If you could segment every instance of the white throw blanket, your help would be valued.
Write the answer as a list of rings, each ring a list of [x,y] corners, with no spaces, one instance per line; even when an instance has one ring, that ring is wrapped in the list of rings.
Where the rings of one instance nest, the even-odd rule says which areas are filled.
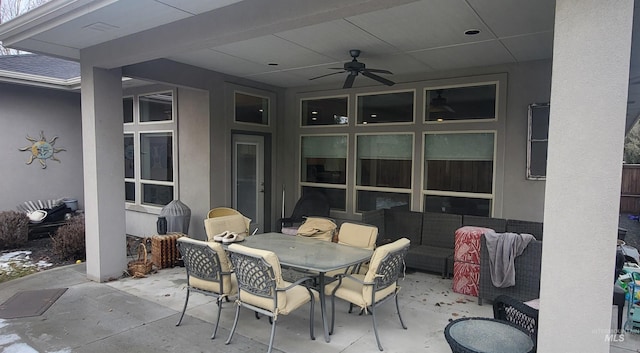
[[[494,286],[502,288],[510,287],[515,285],[515,258],[521,254],[527,246],[531,240],[536,239],[530,234],[502,233],[488,232],[484,234],[489,255],[491,279]]]

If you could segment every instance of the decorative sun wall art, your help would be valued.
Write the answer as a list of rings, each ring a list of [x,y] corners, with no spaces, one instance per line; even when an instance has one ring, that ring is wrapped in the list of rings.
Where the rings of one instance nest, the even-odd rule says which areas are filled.
[[[60,148],[56,148],[54,147],[56,139],[58,139],[58,136],[55,136],[48,142],[42,130],[39,139],[32,138],[27,135],[26,139],[33,143],[31,145],[23,148],[19,148],[20,151],[27,151],[31,153],[28,160],[25,164],[29,165],[36,159],[39,161],[43,169],[47,168],[46,160],[49,159],[59,162],[61,162],[55,155],[56,153],[67,150]]]

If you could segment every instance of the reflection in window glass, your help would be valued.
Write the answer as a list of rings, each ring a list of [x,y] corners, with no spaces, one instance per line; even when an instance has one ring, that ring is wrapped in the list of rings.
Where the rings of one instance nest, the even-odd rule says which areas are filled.
[[[346,184],[346,178],[347,136],[343,135],[334,135],[330,136],[303,136],[301,142],[301,181],[306,182],[330,184]]]
[[[347,113],[348,105],[348,97],[337,97],[335,98],[311,99],[301,101],[302,109],[302,126],[323,125],[348,125],[348,119]]]
[[[303,186],[302,189],[303,195],[309,192],[314,192],[318,191],[324,194],[327,198],[329,200],[330,208],[334,210],[342,211],[346,211],[346,189],[327,188],[319,187]]]
[[[126,123],[132,123],[133,121],[133,98],[131,97],[126,97],[128,98],[123,98],[123,122]]]
[[[534,180],[542,180],[546,178],[547,156],[550,106],[548,102],[541,104],[533,104],[529,105],[529,125],[527,168],[527,178]]]
[[[125,182],[125,200],[131,202],[135,202],[135,183],[131,182]]]
[[[172,92],[164,92],[166,93],[161,93],[139,96],[140,122],[165,121],[172,121]]]
[[[134,142],[134,138],[133,134],[125,134],[124,139],[124,164],[125,178],[134,178],[135,158]]]
[[[239,122],[250,123],[265,125],[269,125],[269,102],[268,98],[261,97],[235,92],[235,121]]]
[[[163,206],[167,204],[173,200],[173,186],[161,185],[146,184],[142,184],[142,194],[143,203],[146,204],[159,206]]]
[[[411,187],[411,178],[413,147],[413,142],[412,135],[406,134],[399,135],[389,134],[387,135],[361,135],[357,136],[357,149],[356,184],[359,186],[367,186],[397,188],[405,188],[407,189]]]
[[[489,199],[459,197],[447,196],[425,195],[425,212],[434,212],[456,214],[467,215],[484,216],[489,217],[491,214],[491,200]]]
[[[494,133],[458,133],[446,134],[425,134],[425,176],[424,185],[427,190],[432,190],[492,194],[493,183]]]
[[[496,106],[497,84],[491,84],[489,85],[475,86],[428,90],[426,92],[426,121],[433,121],[472,120],[487,119],[495,119],[496,115]]]
[[[141,178],[146,180],[167,181],[173,181],[172,133],[168,132],[164,133],[142,133],[140,136],[140,152],[141,174]]]
[[[383,209],[401,206],[410,206],[411,195],[408,193],[399,193],[383,192],[359,190],[357,192],[357,212],[361,212],[380,209]]]
[[[383,94],[365,95],[361,95],[357,97],[357,124],[363,124],[392,123],[403,122],[413,122],[414,118],[414,91],[409,92],[399,92]]]

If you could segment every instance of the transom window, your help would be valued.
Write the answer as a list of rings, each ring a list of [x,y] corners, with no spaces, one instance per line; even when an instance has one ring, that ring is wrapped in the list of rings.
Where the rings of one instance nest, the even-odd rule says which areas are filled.
[[[235,92],[235,121],[238,122],[265,125],[269,125],[269,98],[263,97],[237,92]]]
[[[430,89],[426,90],[425,109],[425,121],[430,122],[456,121],[463,120],[484,120],[495,119],[496,115],[496,110],[497,84],[459,87]]]
[[[348,125],[349,121],[348,114],[348,97],[328,97],[330,98],[307,99],[301,99],[301,120],[302,126],[333,125]]]
[[[177,197],[175,167],[177,162],[175,157],[176,140],[176,120],[174,116],[174,110],[173,91],[124,97],[123,99],[124,135],[125,198],[127,203],[139,205],[162,207]]]
[[[396,92],[380,94],[375,94],[361,95],[357,96],[357,124],[364,124],[399,123],[410,123],[414,121],[414,91],[409,91],[405,92]]]

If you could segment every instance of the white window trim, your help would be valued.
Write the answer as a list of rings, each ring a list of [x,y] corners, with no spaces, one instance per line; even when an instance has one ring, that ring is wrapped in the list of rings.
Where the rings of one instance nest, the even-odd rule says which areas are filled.
[[[125,178],[124,182],[133,182],[135,186],[135,202],[125,200],[125,209],[144,213],[159,214],[161,210],[164,206],[145,204],[142,201],[142,184],[155,185],[164,185],[173,187],[173,200],[179,199],[178,160],[177,97],[177,89],[148,92],[126,96],[122,99],[132,97],[133,101],[134,118],[132,123],[123,124],[124,128],[123,137],[126,135],[133,135],[134,139],[134,178]],[[160,181],[141,179],[141,173],[140,142],[141,134],[152,134],[155,133],[170,133],[172,137],[172,145],[173,181]],[[172,120],[145,122],[140,122],[139,96],[171,92],[172,96]]]
[[[487,199],[491,200],[491,205],[490,214],[493,215],[494,213],[496,193],[497,161],[497,148],[498,130],[471,130],[459,131],[427,131],[423,133],[421,152],[422,160],[420,164],[421,169],[420,176],[420,187],[421,192],[420,209],[425,210],[424,199],[426,195],[437,196],[462,197],[467,198]],[[427,135],[450,134],[478,134],[481,133],[489,133],[493,134],[493,161],[492,170],[492,193],[478,193],[436,190],[432,190],[426,189],[425,180],[426,159],[424,155]]]

